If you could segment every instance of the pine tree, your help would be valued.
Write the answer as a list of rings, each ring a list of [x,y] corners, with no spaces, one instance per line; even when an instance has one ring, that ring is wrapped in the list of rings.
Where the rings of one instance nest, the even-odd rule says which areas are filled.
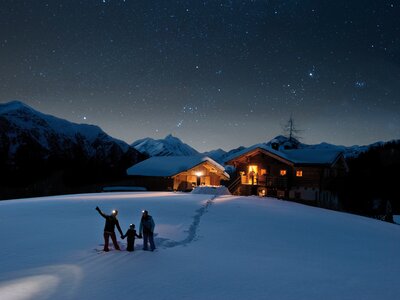
[[[283,126],[283,130],[285,135],[289,140],[289,142],[294,143],[298,143],[298,140],[302,138],[299,135],[300,132],[302,132],[302,130],[297,129],[293,118],[292,115],[291,115],[287,123]]]

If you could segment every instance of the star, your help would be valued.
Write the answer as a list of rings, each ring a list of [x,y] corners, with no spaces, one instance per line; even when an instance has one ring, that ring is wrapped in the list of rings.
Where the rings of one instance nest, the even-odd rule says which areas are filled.
[[[362,89],[366,87],[367,86],[366,82],[361,80],[357,80],[354,84],[355,88]]]
[[[316,78],[317,74],[316,73],[316,67],[314,66],[313,65],[310,71],[309,69],[308,76],[310,78]]]
[[[70,1],[27,1],[3,0],[0,16],[5,29],[0,39],[0,53],[6,58],[0,69],[0,103],[17,98],[45,112],[83,123],[94,123],[112,135],[130,143],[136,139],[158,135],[169,130],[178,131],[183,140],[191,139],[194,131],[198,135],[192,146],[205,150],[201,142],[204,136],[213,135],[213,143],[209,139],[207,147],[234,147],[253,144],[280,133],[279,121],[295,110],[300,121],[313,128],[303,142],[321,142],[331,138],[326,133],[337,118],[341,121],[350,119],[357,125],[369,116],[352,116],[351,112],[370,106],[377,128],[374,134],[362,128],[357,129],[359,138],[355,141],[345,128],[328,142],[342,144],[357,143],[362,144],[397,137],[399,133],[382,125],[390,118],[400,119],[398,71],[400,29],[397,16],[398,5],[396,1],[350,1],[346,11],[339,5],[327,5],[325,1],[307,1],[299,5],[300,1],[182,1],[166,1],[153,5],[146,1],[110,0],[78,1],[79,9]],[[222,124],[230,121],[235,131],[227,132]],[[347,101],[346,110],[336,103]],[[336,18],[323,18],[329,14]],[[375,105],[380,97],[379,107]],[[326,118],[319,117],[326,112]]]

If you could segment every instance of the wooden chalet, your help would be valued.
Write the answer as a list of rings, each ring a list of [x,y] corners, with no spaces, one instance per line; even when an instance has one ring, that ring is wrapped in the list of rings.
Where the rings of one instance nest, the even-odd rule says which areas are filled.
[[[221,180],[229,180],[229,176],[225,171],[224,167],[208,157],[196,156],[159,156],[153,157],[134,165],[127,170],[127,174],[134,185],[144,187],[148,190],[169,191],[186,191],[191,190],[195,187],[201,185],[207,185],[216,186],[220,185]]]
[[[332,187],[335,180],[345,175],[348,169],[345,159],[340,151],[332,150],[299,149],[285,150],[279,150],[267,147],[263,143],[237,153],[226,161],[226,165],[232,165],[236,170],[236,176],[230,184],[229,188],[232,194],[241,195],[249,195],[270,196],[307,202],[312,202],[317,205],[325,207],[335,208],[339,205],[338,198]]]

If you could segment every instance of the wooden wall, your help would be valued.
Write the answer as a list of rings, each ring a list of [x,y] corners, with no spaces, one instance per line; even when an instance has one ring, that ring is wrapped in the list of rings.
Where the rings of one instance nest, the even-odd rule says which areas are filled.
[[[132,182],[133,185],[147,188],[147,190],[152,191],[187,191],[191,190],[195,186],[197,186],[197,178],[196,173],[200,172],[202,174],[200,177],[200,185],[220,185],[221,177],[218,173],[210,172],[210,170],[202,164],[192,169],[178,174],[172,177],[141,176],[131,176]]]

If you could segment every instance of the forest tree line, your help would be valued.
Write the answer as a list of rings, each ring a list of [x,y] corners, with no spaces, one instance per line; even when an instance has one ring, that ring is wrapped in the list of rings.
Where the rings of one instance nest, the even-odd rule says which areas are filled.
[[[358,156],[347,160],[349,171],[347,175],[337,187],[344,210],[364,215],[371,215],[384,212],[387,209],[391,208],[394,214],[400,214],[400,199],[399,194],[400,180],[400,141],[392,141],[379,146],[372,147],[367,151],[362,153]]]

